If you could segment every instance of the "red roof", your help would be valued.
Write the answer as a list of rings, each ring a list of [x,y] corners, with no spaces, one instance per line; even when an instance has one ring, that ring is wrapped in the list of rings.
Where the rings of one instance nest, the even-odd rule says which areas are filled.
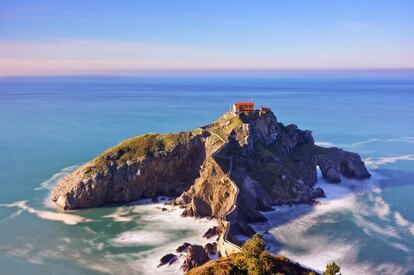
[[[247,106],[245,105],[250,106],[254,106],[254,103],[252,102],[238,102],[233,104],[238,107],[241,106]]]

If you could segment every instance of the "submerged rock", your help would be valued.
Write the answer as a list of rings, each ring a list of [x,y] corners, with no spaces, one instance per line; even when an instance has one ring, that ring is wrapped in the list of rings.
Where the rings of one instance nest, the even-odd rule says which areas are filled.
[[[176,255],[170,253],[168,254],[167,254],[162,257],[161,256],[160,262],[158,266],[158,267],[162,266],[166,264],[170,264],[169,265],[175,262],[178,258]]]

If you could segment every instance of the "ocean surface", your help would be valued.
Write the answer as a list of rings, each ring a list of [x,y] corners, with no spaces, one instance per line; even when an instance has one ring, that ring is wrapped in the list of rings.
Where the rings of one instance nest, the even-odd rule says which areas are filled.
[[[183,242],[206,243],[201,236],[215,221],[180,217],[180,210],[169,207],[167,211],[161,211],[162,203],[152,204],[147,201],[62,213],[56,211],[48,198],[51,189],[60,178],[108,148],[129,137],[149,132],[164,133],[192,129],[213,121],[229,109],[231,102],[255,99],[256,105],[271,107],[280,122],[287,124],[293,123],[304,129],[312,129],[316,142],[324,146],[337,146],[359,153],[366,162],[373,177],[369,180],[361,182],[347,180],[340,184],[317,183],[328,193],[318,206],[283,206],[265,214],[269,217],[269,223],[253,225],[265,236],[272,251],[292,258],[321,271],[328,262],[335,261],[341,266],[344,274],[414,274],[414,71],[357,71],[328,73],[262,73],[125,77],[88,77],[0,78],[0,274],[179,274],[179,265],[182,259],[169,268],[157,268],[159,258]]]

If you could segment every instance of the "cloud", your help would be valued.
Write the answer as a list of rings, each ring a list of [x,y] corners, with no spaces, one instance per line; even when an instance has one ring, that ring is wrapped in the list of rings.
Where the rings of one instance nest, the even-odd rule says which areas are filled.
[[[0,42],[0,75],[27,74],[44,74],[50,73],[55,74],[78,73],[96,73],[110,71],[122,71],[170,68],[174,65],[180,66],[184,68],[189,66],[188,61],[193,53],[188,49],[171,46],[164,46],[140,43],[88,40],[54,40],[56,41],[36,42],[16,42],[12,41]]]
[[[26,42],[6,41],[0,42],[0,75],[33,75],[56,74],[103,74],[116,72],[123,73],[131,73],[145,71],[174,70],[201,70],[255,68],[263,69],[270,68],[273,61],[269,62],[269,58],[262,55],[248,55],[241,52],[215,49],[182,47],[171,45],[163,45],[134,42],[127,42],[96,40],[70,40],[66,39],[42,42]],[[288,58],[276,60],[285,64],[289,63]]]
[[[357,55],[348,56],[334,52],[330,53],[317,51],[313,52],[309,49],[299,52],[292,51],[288,49],[271,47],[267,49],[234,45],[230,48],[224,47],[218,41],[212,45],[174,45],[134,42],[99,40],[59,39],[61,40],[35,41],[0,41],[0,76],[17,75],[101,74],[116,73],[133,73],[145,71],[174,70],[259,70],[282,69],[307,69],[358,68],[410,67],[406,58],[383,55],[381,61],[377,58],[362,59]]]

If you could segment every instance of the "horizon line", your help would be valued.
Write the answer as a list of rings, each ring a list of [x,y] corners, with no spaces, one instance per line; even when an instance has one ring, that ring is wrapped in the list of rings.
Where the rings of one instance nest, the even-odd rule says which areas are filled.
[[[235,73],[288,73],[290,72],[307,73],[351,72],[383,72],[387,71],[390,72],[394,71],[407,72],[414,71],[414,66],[412,67],[392,67],[370,68],[369,67],[363,68],[265,68],[261,69],[257,68],[253,69],[244,68],[240,69],[156,69],[142,70],[111,72],[98,72],[66,73],[68,72],[54,74],[44,73],[34,73],[12,74],[0,74],[0,78],[34,77],[82,77],[117,76],[122,77],[148,75],[155,75],[159,74],[163,75],[186,74],[224,73],[222,74]]]

